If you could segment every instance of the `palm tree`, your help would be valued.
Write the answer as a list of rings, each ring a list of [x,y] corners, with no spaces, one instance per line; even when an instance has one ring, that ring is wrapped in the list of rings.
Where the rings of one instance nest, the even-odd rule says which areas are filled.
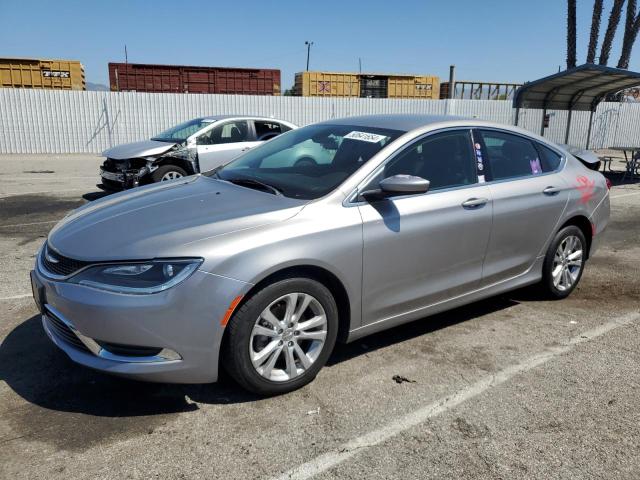
[[[624,69],[628,68],[632,48],[638,34],[640,27],[640,13],[636,14],[636,0],[628,0],[626,21],[621,54],[617,67]]]
[[[567,0],[567,69],[574,68],[576,65],[576,0]]]
[[[599,62],[600,65],[607,65],[613,41],[620,18],[625,0],[614,0],[607,27],[601,50]]]
[[[603,8],[603,0],[595,0],[594,3],[590,36],[587,58],[586,63],[595,63],[595,58],[598,40],[601,21],[602,12]]]

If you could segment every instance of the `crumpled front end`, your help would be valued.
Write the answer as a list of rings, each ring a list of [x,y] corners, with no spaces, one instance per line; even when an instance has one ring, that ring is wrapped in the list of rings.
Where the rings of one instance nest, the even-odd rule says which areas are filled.
[[[117,160],[108,157],[100,168],[100,174],[103,184],[106,188],[111,190],[126,189],[138,186],[146,180],[154,170],[158,168],[158,164],[154,164],[155,159],[134,158],[135,159]]]

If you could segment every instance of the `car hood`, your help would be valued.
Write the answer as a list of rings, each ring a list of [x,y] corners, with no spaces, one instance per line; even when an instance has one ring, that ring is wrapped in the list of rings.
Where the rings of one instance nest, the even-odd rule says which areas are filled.
[[[117,146],[104,151],[102,155],[108,158],[119,160],[161,155],[173,147],[176,143],[152,140],[146,140]]]
[[[293,216],[302,209],[306,202],[262,192],[198,175],[178,180],[156,184],[112,195],[86,205],[74,211],[54,227],[48,238],[49,245],[64,256],[84,261],[139,260],[166,257],[202,256],[204,252],[196,250],[206,246],[206,242],[192,243],[237,231],[266,225],[285,220]]]

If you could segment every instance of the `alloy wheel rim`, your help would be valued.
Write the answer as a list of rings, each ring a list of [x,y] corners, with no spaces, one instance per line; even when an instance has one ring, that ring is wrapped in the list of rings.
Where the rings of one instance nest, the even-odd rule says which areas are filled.
[[[178,172],[174,171],[168,171],[170,172],[165,173],[161,179],[161,181],[167,181],[176,179],[181,178],[184,176]]]
[[[576,236],[571,235],[565,238],[561,241],[556,251],[554,258],[552,271],[553,285],[560,291],[565,291],[571,288],[577,280],[581,270],[583,261],[583,252],[581,240]]]
[[[265,308],[256,321],[252,330],[249,345],[249,353],[252,364],[257,373],[267,380],[278,382],[288,381],[303,375],[316,361],[323,349],[327,333],[327,317],[324,309],[318,300],[310,294],[296,292],[279,297]]]

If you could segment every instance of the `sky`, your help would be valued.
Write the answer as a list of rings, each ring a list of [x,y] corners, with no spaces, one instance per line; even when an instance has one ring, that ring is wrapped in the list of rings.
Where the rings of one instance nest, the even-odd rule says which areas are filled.
[[[294,73],[306,69],[306,41],[312,41],[310,70],[357,71],[360,57],[363,72],[388,73],[435,74],[446,80],[451,63],[456,65],[456,79],[465,80],[521,83],[551,74],[566,66],[566,2],[562,0],[474,0],[402,0],[336,1],[332,0],[294,1],[214,1],[64,0],[42,1],[20,0],[0,0],[0,57],[61,58],[80,60],[84,64],[87,81],[108,85],[107,63],[124,61],[124,47],[126,43],[129,62],[235,67],[281,68],[283,90],[293,85]],[[578,64],[585,62],[593,1],[578,0]],[[623,17],[609,63],[614,67],[618,60],[624,21]],[[631,58],[630,70],[640,70],[640,39]],[[605,0],[601,31],[603,37],[612,0]]]

